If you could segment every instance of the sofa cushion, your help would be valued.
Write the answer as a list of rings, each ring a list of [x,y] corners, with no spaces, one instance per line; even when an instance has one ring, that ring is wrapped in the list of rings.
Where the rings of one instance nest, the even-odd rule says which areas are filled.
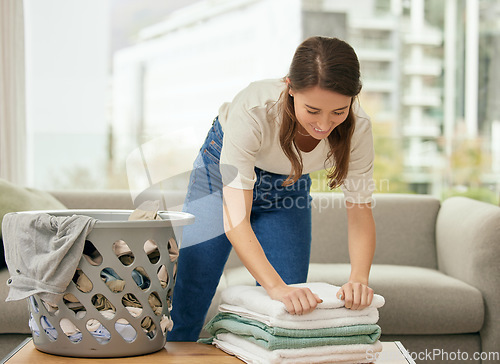
[[[484,317],[484,306],[482,296],[479,290],[461,281],[434,270],[425,268],[406,266],[374,264],[371,269],[370,278],[370,286],[378,293],[385,297],[386,303],[380,311],[380,323],[383,333],[388,334],[444,334],[475,333],[481,329]],[[346,264],[339,265],[327,264],[311,264],[308,280],[313,281],[324,281],[341,286],[348,278],[350,271],[350,265]]]
[[[414,335],[427,334],[444,334],[477,333],[483,325],[484,311],[482,295],[477,289],[461,281],[445,275],[435,270],[425,268],[406,266],[374,264],[371,269],[370,280],[370,286],[379,294],[385,297],[386,303],[380,310],[380,317],[379,324],[382,328],[382,334],[410,334]],[[350,264],[327,264],[314,263],[310,265],[308,282],[325,282],[340,286],[347,281],[350,271]],[[223,277],[225,286],[244,284],[252,285],[256,282],[244,267],[239,267],[226,270]]]
[[[5,302],[7,297],[9,290],[5,282],[7,281],[10,276],[8,270],[4,268],[5,269],[0,269],[0,287],[1,285],[0,294],[0,334],[11,333],[24,334],[31,333],[28,325],[29,315],[27,300]]]
[[[0,179],[0,219],[3,219],[3,217],[6,213],[13,212],[36,210],[48,210],[67,209],[64,205],[49,193],[47,192],[25,187],[21,187],[11,183],[3,179]],[[1,225],[0,227],[0,233],[1,231]]]
[[[0,179],[0,236],[1,234],[1,223],[4,215],[10,212],[14,212],[34,210],[52,210],[65,209],[66,207],[49,193],[47,192],[34,189],[21,187],[9,182],[4,179]],[[0,262],[0,267],[5,266],[5,261],[3,258]],[[1,247],[3,251],[3,243]]]
[[[123,209],[130,210],[135,208],[132,202],[129,191],[125,190],[59,190],[55,191],[50,191],[51,195],[53,196],[66,205],[70,209]]]

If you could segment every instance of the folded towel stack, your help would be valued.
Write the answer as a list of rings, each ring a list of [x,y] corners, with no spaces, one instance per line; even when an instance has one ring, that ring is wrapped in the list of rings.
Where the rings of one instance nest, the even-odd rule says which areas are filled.
[[[312,313],[301,315],[293,315],[288,313],[282,302],[271,299],[262,287],[248,286],[231,286],[222,293],[218,314],[204,327],[213,337],[202,342],[212,343],[222,350],[248,363],[369,363],[376,353],[382,350],[380,340],[381,330],[377,323],[379,316],[377,310],[385,304],[383,296],[375,295],[370,306],[362,310],[352,310],[344,307],[344,301],[335,297],[340,287],[324,283],[305,283],[292,286],[309,288],[323,300]]]

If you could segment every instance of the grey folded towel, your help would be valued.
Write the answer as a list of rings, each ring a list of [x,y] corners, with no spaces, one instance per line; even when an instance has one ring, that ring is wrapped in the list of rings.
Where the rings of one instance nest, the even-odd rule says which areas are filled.
[[[19,300],[37,294],[48,303],[56,305],[71,281],[81,258],[86,238],[93,228],[97,220],[87,216],[76,215],[64,217],[53,216],[45,213],[9,213],[4,216],[2,224],[2,231],[6,260],[10,275],[7,283],[10,288],[6,301]]]

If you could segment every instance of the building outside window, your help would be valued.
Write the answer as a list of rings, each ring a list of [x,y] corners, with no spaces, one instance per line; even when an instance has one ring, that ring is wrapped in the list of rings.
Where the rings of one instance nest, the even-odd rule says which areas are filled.
[[[331,0],[204,0],[178,1],[174,6],[155,1],[119,0],[77,2],[62,8],[67,16],[64,21],[48,13],[63,0],[52,0],[42,5],[34,0],[27,0],[27,89],[29,144],[29,184],[43,189],[82,188],[107,189],[140,189],[161,182],[169,188],[182,189],[196,154],[220,105],[254,80],[285,76],[295,48],[305,38],[312,35],[334,36],[346,40],[355,48],[361,63],[363,90],[359,97],[361,105],[372,118],[376,151],[375,178],[378,193],[421,193],[443,198],[459,194],[498,204],[500,193],[500,67],[497,61],[500,51],[500,6],[496,0],[448,0],[439,2],[426,0],[354,0],[347,2]],[[317,171],[313,190],[326,191],[325,173]]]

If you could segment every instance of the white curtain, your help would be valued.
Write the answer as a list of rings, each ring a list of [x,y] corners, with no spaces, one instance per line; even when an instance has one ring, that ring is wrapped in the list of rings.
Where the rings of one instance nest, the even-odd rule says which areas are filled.
[[[25,95],[24,31],[23,0],[0,0],[0,177],[17,184],[26,184],[26,140]]]

